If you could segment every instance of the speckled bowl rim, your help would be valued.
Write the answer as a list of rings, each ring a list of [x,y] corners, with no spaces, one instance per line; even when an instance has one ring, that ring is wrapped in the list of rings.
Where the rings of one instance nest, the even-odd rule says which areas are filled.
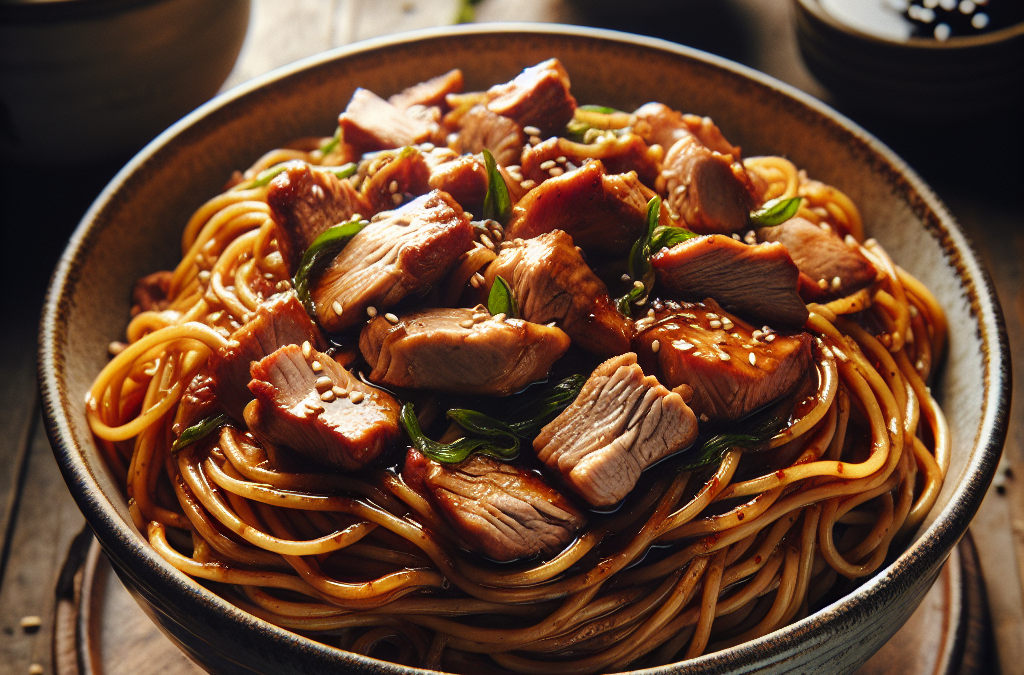
[[[99,489],[74,443],[66,407],[80,404],[68,400],[61,384],[60,345],[64,318],[70,310],[70,298],[78,279],[81,249],[94,236],[95,218],[131,175],[184,130],[225,105],[257,89],[323,63],[380,48],[463,35],[510,33],[571,36],[598,41],[612,41],[666,52],[701,61],[775,90],[821,116],[825,123],[836,125],[885,162],[906,181],[915,212],[924,213],[925,226],[956,260],[960,279],[976,320],[984,359],[983,412],[973,445],[976,453],[946,505],[929,527],[899,557],[850,594],[810,616],[761,638],[689,661],[634,672],[651,675],[693,670],[708,673],[743,671],[774,658],[779,662],[799,653],[803,644],[827,639],[830,626],[856,622],[858,616],[897,597],[906,580],[930,574],[960,540],[983,499],[1001,453],[1009,415],[1011,375],[1007,335],[991,278],[949,212],[927,185],[890,149],[850,120],[805,93],[764,74],[722,58],[662,40],[606,30],[551,24],[506,23],[470,25],[423,30],[365,41],[319,54],[263,75],[220,96],[192,112],[150,143],[119,172],[95,201],[72,236],[52,277],[41,319],[39,354],[39,375],[46,429],[58,463],[72,494],[105,548],[114,547],[129,567],[120,571],[169,595],[192,611],[217,614],[258,638],[318,664],[335,664],[366,672],[413,674],[435,672],[392,664],[329,647],[253,617],[180,573],[158,556],[128,522],[123,521]]]
[[[944,41],[923,37],[911,37],[904,40],[889,39],[858,30],[840,21],[821,6],[820,0],[794,0],[799,7],[830,28],[853,38],[886,46],[924,52],[924,51],[953,52],[1003,43],[1024,36],[1024,21],[985,34],[965,36],[952,36]]]

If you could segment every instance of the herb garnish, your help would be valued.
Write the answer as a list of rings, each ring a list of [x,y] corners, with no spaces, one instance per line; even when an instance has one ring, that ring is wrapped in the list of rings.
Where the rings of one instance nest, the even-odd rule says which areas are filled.
[[[290,160],[272,166],[257,174],[250,188],[263,187],[268,185],[271,180],[284,171],[289,168],[303,165],[304,163],[299,160]],[[329,167],[317,166],[318,169],[326,172],[331,173],[340,179],[345,179],[355,174],[357,168],[356,164],[350,162],[340,166],[334,167]]]
[[[633,287],[623,296],[616,300],[616,304],[620,312],[627,317],[631,317],[632,303],[643,304],[653,286],[654,280],[653,267],[650,262],[652,237],[657,226],[661,204],[661,199],[657,195],[648,202],[647,215],[647,226],[645,234],[633,245],[627,261],[627,272],[629,279],[633,281]]]
[[[508,224],[511,216],[511,201],[507,186],[498,168],[494,156],[486,148],[482,152],[484,158],[488,180],[488,185],[483,204],[483,219],[492,219],[504,226]]]
[[[457,463],[463,461],[474,451],[507,461],[513,459],[518,455],[520,444],[519,438],[515,434],[493,431],[487,435],[475,437],[464,437],[445,445],[430,439],[422,432],[412,404],[407,402],[401,409],[401,421],[413,445],[420,453],[429,458],[442,463]],[[462,420],[472,425],[473,421]],[[454,420],[461,425],[460,420]],[[449,411],[449,418],[451,413],[456,411]]]
[[[802,199],[800,196],[788,199],[777,198],[767,202],[759,209],[750,213],[749,220],[754,227],[765,227],[778,225],[792,218],[799,210]]]
[[[518,305],[512,289],[502,276],[496,276],[489,293],[487,301],[487,309],[493,315],[504,314],[509,318],[520,318]]]
[[[314,312],[309,295],[309,290],[311,286],[323,272],[328,264],[335,258],[352,238],[369,223],[365,220],[354,220],[333,226],[317,237],[306,251],[303,256],[293,279],[293,284],[298,296],[312,317]]]
[[[687,452],[693,456],[681,466],[678,470],[693,470],[717,463],[730,451],[736,449],[755,450],[770,440],[785,426],[789,419],[789,404],[785,403],[773,406],[762,413],[751,416],[739,424],[739,429],[733,432],[716,434],[706,438],[699,446]]]
[[[190,426],[183,431],[179,438],[174,441],[171,448],[171,452],[175,453],[183,448],[195,443],[211,433],[230,422],[230,418],[225,414],[219,414],[204,419],[194,425]]]

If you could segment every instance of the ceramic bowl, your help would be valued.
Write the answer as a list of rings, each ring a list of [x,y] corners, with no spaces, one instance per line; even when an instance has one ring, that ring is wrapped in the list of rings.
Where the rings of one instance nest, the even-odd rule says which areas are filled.
[[[1009,360],[1005,332],[992,283],[949,212],[914,172],[876,139],[826,106],[770,78],[730,62],[671,43],[619,33],[555,25],[503,24],[432,30],[360,43],[302,61],[218,97],[167,130],[131,161],[98,198],[75,233],[52,279],[41,328],[40,377],[48,434],[69,487],[119,575],[157,624],[192,657],[212,672],[290,674],[320,672],[397,673],[422,672],[347,653],[282,630],[246,614],[165,563],[132,525],[121,485],[114,484],[101,462],[85,419],[82,401],[92,380],[107,361],[107,344],[121,337],[129,315],[129,295],[136,277],[176,264],[182,228],[191,212],[222,187],[234,168],[247,166],[267,150],[298,136],[329,134],[356,85],[386,95],[456,66],[465,70],[467,91],[510,79],[524,67],[555,55],[570,72],[577,99],[630,109],[650,100],[713,117],[727,136],[749,155],[781,152],[816,177],[840,187],[860,205],[868,231],[902,264],[932,289],[949,315],[950,351],[936,389],[949,417],[955,457],[937,505],[909,548],[849,596],[782,630],[740,646],[646,673],[847,673],[866,660],[911,615],[972,518],[993,475],[1005,433],[1009,401]]]
[[[983,34],[951,37],[943,41],[924,37],[888,38],[866,32],[828,12],[820,0],[793,0],[798,42],[804,60],[811,71],[842,103],[844,108],[900,120],[937,121],[961,119],[999,111],[1011,106],[1019,106],[1024,95],[1020,81],[1024,66],[1024,22]],[[850,10],[856,10],[862,3],[850,3]]]
[[[72,165],[117,158],[124,161],[176,120],[216,94],[230,72],[244,40],[249,19],[250,0],[50,0],[46,2],[7,0],[0,2],[0,158],[42,165]]]

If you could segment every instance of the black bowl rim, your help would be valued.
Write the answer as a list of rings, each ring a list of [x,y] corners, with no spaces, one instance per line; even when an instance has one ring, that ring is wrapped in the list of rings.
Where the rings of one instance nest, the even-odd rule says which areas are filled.
[[[970,49],[1006,43],[1024,36],[1024,21],[991,32],[978,35],[960,36],[952,36],[945,41],[923,37],[911,37],[904,40],[893,40],[858,30],[840,21],[821,6],[819,0],[794,0],[795,4],[813,17],[820,23],[834,30],[856,39],[884,46],[924,51],[929,50],[945,52]]]
[[[183,131],[216,110],[264,86],[294,76],[317,65],[380,48],[471,35],[556,35],[637,46],[707,63],[781,93],[838,126],[898,171],[935,219],[927,224],[936,237],[954,250],[958,274],[976,319],[984,360],[983,414],[973,446],[980,451],[967,467],[948,504],[922,534],[902,554],[850,594],[810,616],[756,640],[686,662],[639,671],[649,675],[662,675],[692,668],[708,672],[724,672],[733,666],[765,662],[770,656],[782,660],[799,653],[802,645],[821,642],[829,636],[828,625],[854,622],[858,614],[898,597],[901,587],[899,579],[932,576],[967,529],[994,474],[1005,437],[1010,407],[1011,378],[1008,339],[992,279],[948,210],[921,178],[884,144],[849,119],[809,95],[767,75],[715,55],[659,39],[608,30],[555,24],[502,23],[433,28],[371,39],[321,53],[267,73],[218,96],[177,122],[140,151],[112,180],[89,209],[74,232],[52,276],[40,322],[39,377],[46,431],[58,464],[72,494],[105,549],[113,549],[131,569],[120,570],[188,603],[190,610],[229,618],[241,629],[264,641],[324,664],[341,662],[361,672],[430,673],[357,655],[324,645],[253,617],[177,571],[156,554],[130,524],[122,520],[102,493],[73,443],[58,376],[57,360],[62,318],[70,308],[69,296],[77,281],[75,269],[80,249],[89,238],[96,217],[131,175]]]

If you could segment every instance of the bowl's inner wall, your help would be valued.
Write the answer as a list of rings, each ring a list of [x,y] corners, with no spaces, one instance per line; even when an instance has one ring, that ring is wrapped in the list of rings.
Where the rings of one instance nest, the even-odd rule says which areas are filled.
[[[729,140],[743,147],[745,156],[782,153],[814,177],[841,188],[860,207],[868,234],[879,239],[895,260],[930,287],[946,310],[954,335],[937,393],[949,419],[954,455],[948,478],[931,518],[946,506],[967,464],[982,422],[985,366],[977,316],[973,316],[964,279],[958,276],[957,257],[946,253],[950,243],[934,215],[897,170],[841,125],[772,88],[695,59],[641,46],[581,36],[517,34],[515,49],[507,51],[500,36],[469,34],[410,42],[314,66],[300,74],[285,77],[218,106],[146,157],[98,213],[77,253],[58,318],[57,377],[63,383],[62,402],[74,440],[104,494],[131,527],[122,488],[110,481],[96,450],[83,411],[83,400],[93,379],[108,360],[107,343],[124,336],[133,284],[138,277],[159,269],[172,269],[180,258],[180,234],[192,211],[220,190],[234,169],[244,169],[265,152],[299,136],[333,134],[336,117],[358,85],[384,96],[456,66],[464,70],[468,91],[511,79],[523,67],[557,55],[571,74],[573,92],[580,103],[599,103],[629,110],[654,99],[679,109],[713,117]]]

